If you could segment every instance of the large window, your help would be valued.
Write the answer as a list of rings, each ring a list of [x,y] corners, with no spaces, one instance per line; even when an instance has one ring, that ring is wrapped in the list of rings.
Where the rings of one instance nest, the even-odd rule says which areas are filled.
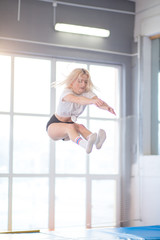
[[[56,198],[55,203],[55,227],[78,226],[96,227],[101,226],[116,226],[118,222],[117,216],[118,216],[117,202],[118,182],[119,144],[119,130],[118,126],[119,122],[114,116],[106,111],[90,106],[85,111],[78,121],[86,125],[92,132],[97,132],[99,128],[105,129],[107,133],[107,140],[102,149],[98,151],[95,148],[90,155],[86,155],[84,151],[78,146],[70,142],[59,141],[55,143],[55,147],[56,151],[53,154],[55,158],[55,170],[54,174],[55,178],[55,194]],[[119,81],[120,71],[119,67],[94,64],[86,64],[61,61],[56,61],[56,81],[63,81],[71,70],[77,67],[82,68],[86,68],[90,71],[92,80],[96,88],[95,93],[114,108],[119,117]],[[57,87],[55,91],[56,95],[55,99],[57,104],[61,90],[63,89]]]
[[[85,63],[26,57],[0,55],[0,62],[2,69],[0,76],[0,185],[1,192],[0,199],[0,230],[35,229],[47,228],[54,229],[66,227],[82,227],[117,226],[119,222],[119,170],[118,168],[120,160],[119,147],[120,137],[119,133],[120,89],[120,67],[116,66]],[[89,156],[85,153],[84,149],[69,141],[59,141],[55,142],[49,139],[45,130],[46,124],[50,117],[55,111],[59,96],[62,90],[60,86],[55,89],[50,87],[52,81],[62,81],[74,67],[86,68],[90,71],[93,83],[96,86],[95,93],[115,109],[117,117],[105,111],[92,106],[88,107],[78,120],[94,132],[101,128],[105,129],[107,133],[107,140],[100,150],[93,149],[93,152]]]
[[[46,122],[50,113],[50,92],[51,70],[51,61],[49,60],[20,57],[6,56],[0,55],[1,74],[0,81],[0,187],[1,191],[0,198],[0,229],[19,229],[48,228],[49,177],[45,175],[49,173],[49,140],[45,132],[45,128]]]

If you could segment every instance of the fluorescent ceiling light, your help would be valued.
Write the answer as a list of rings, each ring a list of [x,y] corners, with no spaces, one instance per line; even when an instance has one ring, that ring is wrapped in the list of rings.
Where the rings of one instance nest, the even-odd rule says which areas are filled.
[[[110,31],[105,29],[97,28],[88,27],[84,26],[75,25],[60,23],[56,23],[55,28],[56,31],[60,31],[64,32],[80,34],[87,35],[102,37],[109,37],[110,33]]]

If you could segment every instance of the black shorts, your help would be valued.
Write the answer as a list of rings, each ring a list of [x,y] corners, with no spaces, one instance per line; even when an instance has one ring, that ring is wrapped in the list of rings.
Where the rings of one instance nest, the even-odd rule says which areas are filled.
[[[55,115],[55,113],[50,119],[47,124],[46,127],[46,131],[47,131],[50,124],[55,123],[63,123],[72,124],[75,122],[63,122],[57,119]]]

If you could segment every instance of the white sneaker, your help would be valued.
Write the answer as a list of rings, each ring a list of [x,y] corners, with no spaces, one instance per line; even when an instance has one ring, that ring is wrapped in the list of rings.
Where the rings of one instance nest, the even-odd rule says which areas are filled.
[[[88,139],[87,148],[86,146],[86,151],[88,154],[91,153],[93,146],[96,141],[97,137],[97,133],[94,133],[90,135]]]
[[[97,136],[96,147],[98,149],[100,149],[102,146],[106,138],[106,132],[102,129],[100,129]]]

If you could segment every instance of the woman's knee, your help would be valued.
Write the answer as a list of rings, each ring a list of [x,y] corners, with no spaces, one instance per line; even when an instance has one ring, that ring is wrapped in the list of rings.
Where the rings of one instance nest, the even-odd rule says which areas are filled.
[[[67,132],[69,130],[76,130],[77,132],[77,128],[75,124],[67,124],[66,127]]]

